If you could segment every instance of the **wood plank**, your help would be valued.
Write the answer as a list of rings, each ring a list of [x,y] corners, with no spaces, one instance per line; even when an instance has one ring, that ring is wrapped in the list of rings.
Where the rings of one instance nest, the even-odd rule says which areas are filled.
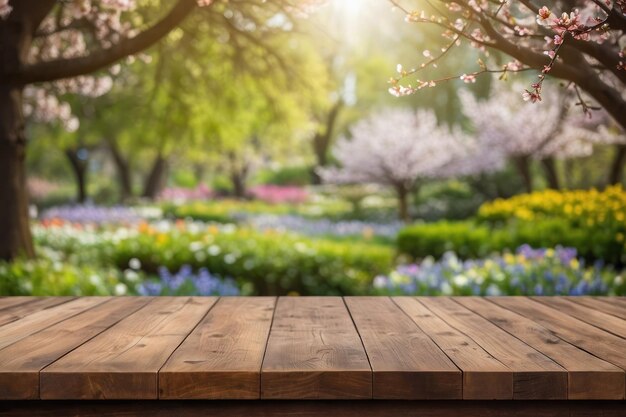
[[[174,353],[159,373],[159,399],[260,399],[260,373],[276,301],[275,297],[225,297],[220,299],[207,315]]]
[[[204,316],[218,298],[212,297],[159,297],[152,300],[149,304],[42,370],[40,374],[40,395],[42,399],[157,399],[157,373],[172,353]]]
[[[419,301],[435,314],[452,326],[472,339],[485,350],[513,371],[513,399],[567,399],[567,372],[559,365],[544,355],[498,327],[447,297],[428,298],[424,297],[416,297]]]
[[[87,297],[80,298],[49,308],[32,312],[20,319],[6,324],[0,328],[0,349],[4,348],[30,335],[71,317],[108,300],[111,297]]]
[[[624,399],[626,384],[626,375],[623,370],[584,351],[556,336],[546,328],[525,317],[478,297],[460,297],[455,299],[459,303],[488,320],[549,357],[568,371],[568,398],[577,400],[586,399],[605,399],[609,400]]]
[[[401,401],[385,400],[363,401],[298,401],[278,400],[224,401],[198,400],[192,401],[176,400],[164,401],[154,400],[132,401],[10,401],[0,405],[3,417],[148,417],[329,417],[624,417],[625,401],[449,401]]]
[[[75,299],[75,297],[24,297],[29,299],[29,301],[5,307],[0,312],[0,326],[20,319],[32,313],[65,303]]]
[[[262,367],[261,382],[261,397],[265,399],[365,399],[372,397],[372,375],[365,351],[343,300],[339,297],[282,297],[278,300]]]
[[[32,335],[22,339],[0,351],[0,399],[39,399],[39,374],[40,370],[106,329],[124,317],[130,314],[147,304],[149,300],[145,298],[133,297],[118,297],[105,302]]]
[[[590,325],[561,312],[523,297],[490,297],[489,300],[505,308],[527,317],[540,324],[549,330],[555,335],[584,350],[606,361],[626,370],[626,340]]]
[[[29,302],[34,301],[37,297],[25,296],[6,296],[0,298],[0,310]]]
[[[347,297],[345,301],[365,347],[373,372],[373,398],[378,399],[462,399],[462,373],[437,345],[388,297]]]
[[[605,297],[597,298],[585,296],[580,296],[576,297],[570,296],[572,297],[563,297],[565,298],[574,301],[579,304],[585,305],[589,307],[615,316],[626,320],[626,306],[622,306],[617,303],[613,302],[614,297]]]
[[[623,338],[626,337],[626,321],[605,313],[576,303],[568,300],[557,297],[531,297],[531,299],[569,315],[587,323]]]
[[[436,343],[463,373],[463,399],[513,399],[513,372],[483,349],[470,338],[457,330],[435,315],[422,304],[412,297],[394,297],[393,301],[417,324],[420,329]]]

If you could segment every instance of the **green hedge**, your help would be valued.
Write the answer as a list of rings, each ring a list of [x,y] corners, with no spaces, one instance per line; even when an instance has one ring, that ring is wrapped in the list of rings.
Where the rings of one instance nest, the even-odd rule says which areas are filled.
[[[582,228],[574,227],[566,219],[548,218],[530,221],[514,220],[500,226],[492,226],[470,222],[453,222],[443,221],[409,226],[400,231],[397,241],[399,252],[418,258],[429,256],[439,257],[447,251],[455,251],[462,259],[483,257],[491,253],[506,250],[514,250],[524,244],[539,248],[554,247],[559,245],[576,248],[579,255],[591,262],[601,260],[618,266],[626,263],[626,252],[621,242],[617,241],[611,230],[600,228]]]
[[[417,224],[406,227],[399,232],[397,242],[399,252],[418,258],[429,256],[438,258],[448,251],[455,251],[461,258],[478,257],[486,256],[493,248],[489,240],[490,232],[487,227],[468,222],[439,221],[432,223]]]
[[[288,234],[260,233],[248,230],[236,229],[230,232],[218,231],[211,233],[192,233],[184,231],[174,231],[156,236],[144,233],[117,243],[113,260],[119,269],[128,267],[130,260],[136,257],[141,263],[141,269],[153,273],[160,265],[176,271],[183,265],[191,265],[194,269],[205,267],[212,273],[236,279],[243,288],[245,293],[269,295],[295,293],[303,295],[321,295],[364,294],[369,290],[372,280],[376,275],[386,273],[393,265],[393,249],[378,245],[310,239]]]

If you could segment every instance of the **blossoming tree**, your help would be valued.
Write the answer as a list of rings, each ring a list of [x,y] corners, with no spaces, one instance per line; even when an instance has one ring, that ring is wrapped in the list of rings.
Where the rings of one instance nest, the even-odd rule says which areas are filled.
[[[164,37],[199,6],[207,6],[207,18],[212,17],[224,36],[235,37],[238,33],[249,39],[256,39],[251,33],[263,31],[277,31],[289,27],[292,17],[306,6],[299,2],[280,0],[267,3],[262,0],[243,1],[179,0],[172,2],[156,2],[136,0],[0,0],[0,124],[0,259],[9,259],[19,255],[33,256],[34,252],[28,221],[25,169],[26,138],[24,113],[32,113],[42,118],[56,116],[71,130],[77,128],[77,123],[61,100],[52,98],[51,95],[78,92],[95,95],[105,93],[113,82],[108,75],[100,73],[95,77],[87,75],[107,69],[114,73],[120,69],[114,65],[121,60],[138,54]],[[269,19],[280,14],[282,26]],[[28,86],[45,87],[42,91]],[[32,107],[25,106],[29,99]]]
[[[462,0],[430,2],[427,10],[414,10],[405,6],[407,2],[391,0],[394,5],[404,13],[406,21],[420,25],[430,25],[440,28],[444,40],[438,53],[424,53],[423,62],[413,69],[398,68],[399,75],[391,79],[391,92],[396,95],[411,94],[424,87],[431,87],[441,82],[459,79],[467,83],[473,83],[478,75],[497,72],[505,76],[510,72],[531,71],[538,73],[536,81],[520,92],[520,98],[539,103],[546,88],[556,88],[556,82],[549,82],[548,76],[566,81],[575,94],[575,100],[585,112],[592,112],[594,105],[583,97],[581,91],[585,92],[611,115],[622,129],[626,131],[626,45],[623,40],[626,29],[626,0],[558,0],[550,3],[549,8],[539,2],[528,0],[512,1]],[[466,47],[475,47],[483,56],[476,67],[466,69],[464,74],[440,75],[419,79],[428,68],[433,69],[456,49]],[[611,183],[620,180],[626,160],[626,143],[617,147],[611,175]],[[489,52],[496,52],[495,56],[508,55],[513,59],[504,65],[488,57]]]
[[[325,182],[349,184],[360,183],[374,183],[392,187],[398,197],[399,215],[403,221],[410,221],[408,206],[408,198],[410,193],[416,186],[419,179],[438,177],[446,170],[449,163],[458,158],[465,152],[465,144],[469,140],[457,129],[451,129],[438,125],[436,117],[432,111],[420,110],[416,112],[408,109],[386,109],[358,122],[350,129],[351,137],[340,139],[336,145],[333,153],[341,167],[320,169],[320,175]]]
[[[520,99],[519,92],[521,85],[514,85],[512,89],[505,83],[495,84],[495,90],[488,100],[478,100],[466,90],[460,93],[464,112],[470,119],[475,129],[478,149],[474,156],[466,159],[476,160],[475,168],[480,169],[481,161],[489,161],[488,155],[501,154],[504,159],[508,159],[518,171],[528,192],[532,191],[532,180],[530,170],[530,162],[534,159],[540,161],[545,171],[549,186],[553,188],[559,188],[559,181],[554,159],[563,159],[587,156],[593,152],[593,145],[620,143],[626,142],[626,137],[614,134],[601,127],[611,122],[610,117],[600,110],[593,119],[589,119],[582,113],[570,107],[571,98],[567,93],[554,89],[544,91],[545,106],[533,105]],[[489,169],[490,164],[485,162],[484,169]]]

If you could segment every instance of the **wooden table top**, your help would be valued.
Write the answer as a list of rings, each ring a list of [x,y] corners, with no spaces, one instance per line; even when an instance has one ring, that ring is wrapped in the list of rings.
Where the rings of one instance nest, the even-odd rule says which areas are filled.
[[[245,297],[49,297],[0,297],[0,399],[483,399],[591,399],[620,400],[626,396],[626,298],[590,297]]]

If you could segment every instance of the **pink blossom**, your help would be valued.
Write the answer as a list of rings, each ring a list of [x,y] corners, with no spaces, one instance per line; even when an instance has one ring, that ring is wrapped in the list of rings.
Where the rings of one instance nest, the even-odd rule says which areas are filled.
[[[476,76],[473,74],[462,74],[460,77],[461,80],[465,83],[475,83],[476,81]]]
[[[293,203],[297,204],[306,202],[308,198],[308,193],[304,188],[295,186],[262,185],[261,185],[250,188],[249,193],[252,197],[270,203]]]

